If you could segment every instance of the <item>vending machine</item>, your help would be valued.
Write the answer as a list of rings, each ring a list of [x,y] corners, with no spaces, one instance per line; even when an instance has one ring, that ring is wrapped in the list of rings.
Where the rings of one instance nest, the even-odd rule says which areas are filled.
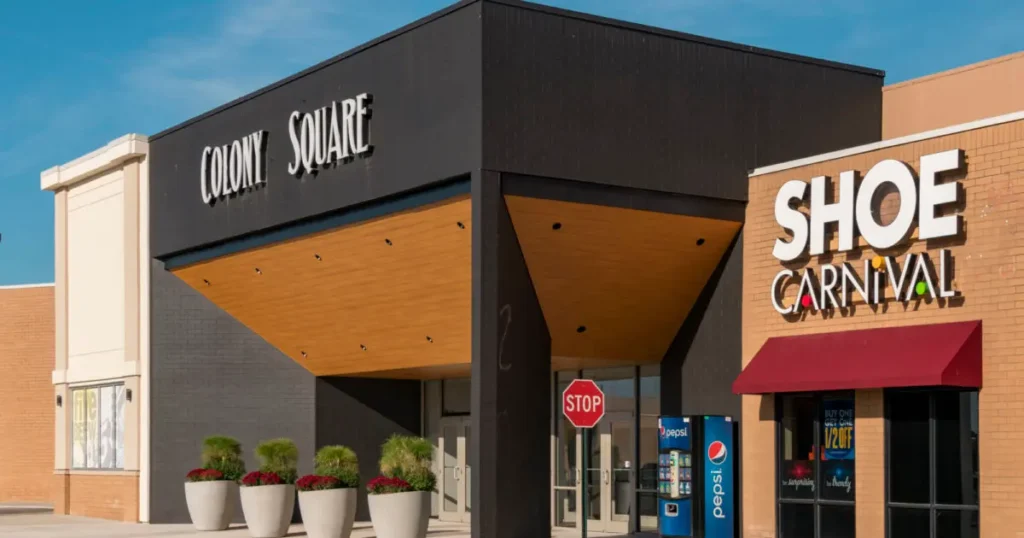
[[[691,417],[660,417],[658,422],[659,438],[658,472],[659,498],[659,531],[662,537],[693,537],[693,493],[692,480],[693,474],[692,441],[694,433]]]
[[[666,538],[733,538],[737,537],[735,510],[737,456],[734,452],[735,424],[729,416],[696,416],[666,417],[659,417],[659,533]]]

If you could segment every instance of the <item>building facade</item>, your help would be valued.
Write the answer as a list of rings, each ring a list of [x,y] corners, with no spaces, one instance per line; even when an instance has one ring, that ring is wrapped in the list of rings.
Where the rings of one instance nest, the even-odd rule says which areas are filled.
[[[238,437],[247,448],[268,437],[291,436],[305,455],[326,444],[349,444],[360,456],[362,476],[374,476],[378,447],[391,433],[415,433],[438,439],[438,518],[469,521],[474,536],[537,536],[554,526],[579,526],[578,507],[587,502],[591,528],[624,531],[654,527],[653,487],[639,471],[655,463],[649,438],[659,413],[740,414],[740,399],[729,390],[740,369],[740,238],[747,169],[879,139],[882,76],[876,71],[764,51],[517,2],[464,2],[148,139],[151,287],[149,522],[187,521],[180,476],[196,462],[198,442],[214,432]],[[580,491],[580,440],[562,423],[554,394],[575,375],[600,379],[617,400],[596,437],[591,492]],[[840,111],[849,129],[829,129],[819,120]],[[773,136],[784,124],[794,136]]]
[[[128,135],[64,165],[47,170],[41,174],[41,187],[54,193],[55,233],[55,284],[53,290],[54,359],[51,379],[57,404],[52,452],[54,456],[53,504],[58,513],[131,521],[146,521],[148,488],[146,466],[149,436],[149,284],[148,225],[148,144],[144,136]]]
[[[1020,54],[901,85],[884,92],[886,106],[891,95],[905,107],[883,122],[891,132],[907,132],[903,122],[926,131],[755,170],[750,178],[744,237],[743,361],[746,368],[733,387],[743,396],[743,537],[1008,536],[1024,529],[1018,493],[1024,484],[1015,471],[1021,414],[1018,313],[1022,304],[1016,267],[1024,240],[1017,227],[1024,199],[1024,101],[999,103],[1005,88],[982,83],[1024,65]],[[962,96],[948,87],[971,87],[975,102],[995,103],[995,117],[970,118],[958,110]],[[941,123],[951,118],[972,120],[955,126]],[[916,104],[906,103],[902,91],[913,91]],[[927,113],[933,106],[940,110],[930,120]]]
[[[439,519],[468,522],[475,537],[545,536],[552,526],[580,527],[581,507],[587,506],[589,529],[622,533],[657,530],[657,418],[661,415],[730,415],[741,424],[738,530],[746,537],[884,536],[890,513],[931,524],[955,516],[968,536],[1024,530],[1010,506],[1012,417],[1000,406],[1012,380],[1012,315],[1003,314],[1012,284],[1014,157],[1021,122],[1009,115],[1024,106],[1007,96],[952,130],[885,141],[882,134],[952,127],[961,115],[939,117],[910,110],[950,82],[944,75],[885,89],[880,71],[769,51],[510,0],[473,0],[460,3],[153,136],[130,135],[42,175],[42,187],[55,193],[56,280],[53,290],[54,501],[56,512],[152,523],[189,521],[181,484],[207,435],[230,435],[241,440],[251,469],[256,442],[286,436],[298,443],[303,475],[320,445],[344,444],[356,449],[363,481],[375,476],[379,445],[394,432],[424,435],[437,446],[434,513]],[[915,187],[922,155],[955,150],[964,198],[942,203],[949,189],[935,188],[940,216],[964,217],[956,235],[892,245],[880,256],[931,253],[925,272],[949,269],[950,280],[930,280],[938,298],[851,306],[855,313],[823,316],[812,308],[780,315],[768,292],[781,269],[794,272],[774,302],[792,308],[804,273],[848,260],[859,269],[876,254],[859,242],[853,258],[842,228],[806,238],[824,252],[774,258],[774,240],[787,237],[775,218],[777,192],[787,181],[829,174],[840,193],[840,173],[892,158],[911,164]],[[896,387],[792,388],[760,375],[764,346],[787,337],[940,322],[955,322],[965,342],[984,346],[984,355],[957,357],[956,390],[900,393]],[[955,394],[961,432],[977,432],[979,478],[973,499],[965,487],[956,503],[888,498],[889,419],[901,396],[933,410]],[[796,498],[779,486],[779,468],[818,469],[819,430],[837,434],[828,456],[847,450],[851,498],[801,497],[819,475],[801,477]],[[608,397],[606,418],[590,434],[590,465],[583,470],[583,437],[563,420],[559,394],[572,378],[596,379]],[[1014,82],[1020,56],[985,64]],[[878,216],[903,218],[899,197],[876,203]],[[803,214],[795,201],[784,203],[789,224]],[[955,438],[962,461],[972,445],[967,434]],[[818,198],[826,207],[838,198],[829,191]],[[358,518],[369,517],[361,496]]]
[[[0,503],[12,502],[41,504],[50,502],[52,498],[51,486],[53,469],[54,401],[51,394],[51,375],[54,353],[54,329],[53,325],[54,286],[50,284],[0,287],[0,377],[12,381],[0,395],[0,431],[7,432],[0,440],[0,457],[10,463],[0,473]]]

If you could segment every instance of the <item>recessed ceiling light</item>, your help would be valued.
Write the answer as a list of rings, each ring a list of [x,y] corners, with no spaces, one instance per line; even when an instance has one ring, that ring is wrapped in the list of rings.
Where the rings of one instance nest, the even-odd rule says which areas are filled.
[[[586,332],[587,328],[586,326],[582,325],[577,328],[576,332],[581,334],[585,332]]]
[[[262,274],[262,271],[257,267],[256,269],[255,267],[255,272],[258,274]]]
[[[360,343],[360,347],[362,351],[367,351],[367,347],[365,345],[361,344]]]
[[[427,337],[426,335],[426,340],[431,343],[433,342],[433,339],[428,335]]]
[[[207,279],[203,279],[203,281],[207,286],[211,285],[210,281]]]
[[[696,244],[697,246],[701,246],[705,243],[705,239],[703,238],[698,238],[697,242],[696,240]]]
[[[314,256],[317,261],[322,261],[322,259],[320,255],[315,253]]]
[[[392,245],[391,239],[385,238],[385,243],[390,246]]]
[[[556,222],[552,224],[552,229],[557,231],[561,229],[562,225],[560,222]]]
[[[464,223],[458,220],[457,225],[460,229],[464,229],[465,227]]]

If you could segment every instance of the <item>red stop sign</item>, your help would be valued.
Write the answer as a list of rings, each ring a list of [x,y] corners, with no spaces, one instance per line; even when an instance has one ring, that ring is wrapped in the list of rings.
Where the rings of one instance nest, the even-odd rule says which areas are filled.
[[[605,414],[605,395],[593,380],[576,379],[563,391],[563,414],[576,428],[593,428]]]

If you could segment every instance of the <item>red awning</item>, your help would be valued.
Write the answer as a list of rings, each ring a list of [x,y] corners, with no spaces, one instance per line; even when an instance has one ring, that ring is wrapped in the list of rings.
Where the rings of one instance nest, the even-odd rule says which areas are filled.
[[[894,387],[945,386],[981,388],[982,329],[980,321],[886,328],[772,338],[768,339],[732,385],[735,394],[755,394],[854,389],[872,389]]]

